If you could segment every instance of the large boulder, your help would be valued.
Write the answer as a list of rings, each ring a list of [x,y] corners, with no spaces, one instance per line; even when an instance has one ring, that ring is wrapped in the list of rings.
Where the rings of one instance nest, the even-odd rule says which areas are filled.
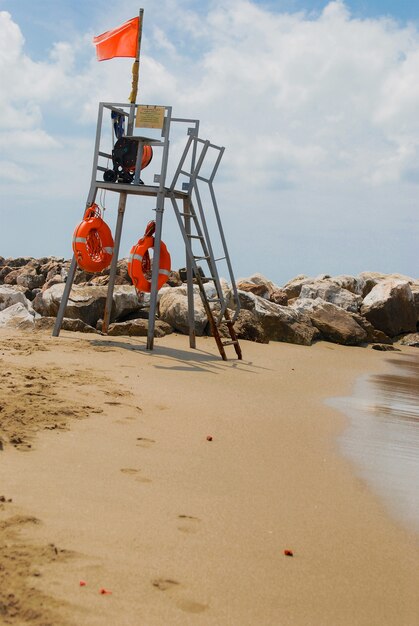
[[[96,286],[82,286],[73,285],[65,312],[65,317],[73,319],[80,319],[88,325],[95,327],[98,320],[103,316],[107,294],[107,288]],[[111,320],[118,320],[138,309],[139,305],[137,296],[134,288],[126,285],[117,285],[114,290]],[[43,316],[56,316],[62,297],[65,284],[56,284],[38,294],[33,302],[34,309]]]
[[[300,298],[316,299],[320,298],[325,301],[336,305],[348,311],[354,312],[358,311],[362,302],[362,299],[360,295],[356,295],[345,288],[343,288],[330,280],[322,280],[303,284],[300,293]]]
[[[260,323],[267,340],[281,341],[305,345],[311,345],[312,341],[317,337],[318,333],[311,323],[309,317],[289,307],[282,306],[274,303],[249,292],[238,291],[241,307],[243,309],[253,312]]]
[[[7,285],[0,285],[0,311],[1,311],[18,303],[21,303],[27,310],[33,310],[30,302],[26,297],[23,292],[11,286]]]
[[[266,334],[259,318],[254,312],[244,309],[240,311],[234,325],[234,329],[237,336],[240,339],[257,342],[258,343],[269,343],[269,339]],[[224,322],[220,328],[222,335],[226,338],[231,338],[226,324]]]
[[[408,282],[397,279],[386,279],[376,284],[364,299],[361,309],[361,313],[374,327],[383,332],[391,338],[403,333],[412,332],[416,332],[417,314],[414,297],[410,286]]]
[[[367,296],[374,287],[381,282],[391,280],[396,280],[409,283],[411,285],[415,283],[417,284],[417,280],[407,276],[396,273],[386,274],[378,272],[366,271],[367,272],[362,272],[358,275],[358,279],[364,282],[364,285],[362,295],[363,297]]]
[[[30,313],[26,307],[20,302],[16,303],[0,312],[0,328],[10,328],[29,329],[34,327],[34,315]]]
[[[309,316],[311,322],[318,330],[321,334],[322,339],[335,343],[347,345],[359,345],[365,343],[368,338],[367,331],[357,322],[352,313],[332,303],[323,300],[319,298],[314,300],[310,299],[302,299],[298,298],[291,308]]]
[[[158,306],[160,319],[166,322],[177,331],[183,334],[189,334],[188,304],[187,291],[185,286],[166,289],[160,296]],[[204,334],[208,323],[208,319],[199,294],[194,289],[194,309],[195,331],[196,335],[201,336]]]

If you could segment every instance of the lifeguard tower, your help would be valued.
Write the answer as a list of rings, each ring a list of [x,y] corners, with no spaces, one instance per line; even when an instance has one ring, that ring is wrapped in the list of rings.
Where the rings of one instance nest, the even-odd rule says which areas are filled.
[[[102,330],[106,335],[111,318],[114,289],[124,217],[128,196],[138,201],[145,197],[155,197],[155,226],[149,307],[147,350],[153,350],[158,288],[163,219],[167,201],[171,204],[185,245],[188,312],[190,347],[196,348],[194,312],[194,286],[197,285],[213,336],[223,359],[227,359],[225,348],[232,345],[238,358],[242,358],[241,349],[233,326],[241,308],[213,185],[224,149],[199,136],[199,120],[172,116],[172,107],[136,104],[135,96],[130,103],[99,103],[91,182],[86,204],[90,208],[95,202],[98,192],[102,190],[119,194],[113,251]],[[135,163],[128,175],[115,165],[115,145],[122,136],[130,147],[134,144]],[[53,331],[54,337],[59,335],[77,268],[77,260],[74,254]],[[151,146],[157,164],[152,185],[143,183],[141,176],[143,154]],[[173,176],[168,180],[169,151],[172,130],[176,129],[183,137],[183,151],[179,152],[179,141],[177,147],[178,156],[175,163],[171,163]],[[232,290],[228,295],[223,291],[218,268],[222,261]],[[221,253],[216,258],[213,244],[215,240]],[[221,324],[228,334],[219,332]],[[110,141],[109,124],[113,130]]]

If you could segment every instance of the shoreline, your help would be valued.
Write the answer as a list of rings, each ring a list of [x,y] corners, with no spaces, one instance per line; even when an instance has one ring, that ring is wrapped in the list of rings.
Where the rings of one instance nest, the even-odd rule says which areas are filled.
[[[44,596],[43,605],[55,612],[53,626],[64,624],[102,625],[218,624],[308,626],[415,625],[418,607],[416,590],[419,544],[415,536],[389,518],[379,498],[355,474],[351,463],[339,453],[337,440],[348,418],[323,403],[327,397],[347,395],[359,373],[384,371],[388,353],[321,343],[308,347],[280,343],[265,345],[243,342],[244,361],[221,362],[211,339],[199,338],[197,351],[189,350],[187,336],[169,336],[156,341],[156,351],[149,355],[139,339],[93,337],[64,333],[59,339],[42,334],[3,334],[2,359],[12,368],[38,368],[47,372],[46,407],[55,400],[47,395],[52,389],[65,408],[74,412],[68,430],[52,427],[34,436],[27,451],[6,447],[2,453],[5,496],[14,498],[1,509],[1,521],[17,515],[35,516],[41,523],[28,522],[22,535],[29,545],[57,545],[56,560],[43,562],[37,554],[27,557],[40,574],[29,581]],[[113,593],[103,598],[97,591],[106,586]],[[284,549],[293,549],[294,558],[283,556]],[[82,590],[78,581],[86,579],[88,583]],[[40,599],[33,598],[32,610]]]
[[[419,353],[403,353],[400,357],[397,353],[387,359],[386,366],[382,373],[361,375],[355,382],[353,394],[349,396],[331,399],[327,402],[349,417],[349,425],[339,438],[339,445],[343,455],[354,463],[356,474],[367,481],[368,485],[386,504],[389,514],[405,527],[419,534],[419,503],[417,495],[417,479],[419,475],[419,380],[417,376],[419,369]]]

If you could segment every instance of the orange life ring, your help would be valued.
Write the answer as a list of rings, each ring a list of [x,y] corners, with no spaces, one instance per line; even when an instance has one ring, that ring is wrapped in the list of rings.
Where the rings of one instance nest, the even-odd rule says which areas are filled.
[[[153,157],[153,151],[151,146],[149,145],[144,145],[143,147],[143,151],[141,165],[141,170],[145,169],[150,163]],[[135,165],[129,168],[131,172],[135,172]]]
[[[113,257],[114,243],[111,231],[108,225],[102,220],[100,209],[96,204],[93,204],[86,209],[83,220],[76,228],[74,232],[72,245],[78,266],[82,269],[90,273],[96,273],[101,271],[109,266]]]
[[[154,247],[154,236],[144,236],[131,249],[128,264],[128,273],[134,285],[138,291],[149,293],[151,290],[151,282],[144,273],[147,272],[149,264],[148,250]],[[171,266],[171,258],[166,246],[161,240],[160,249],[159,271],[157,287],[158,291],[166,283],[169,277]]]

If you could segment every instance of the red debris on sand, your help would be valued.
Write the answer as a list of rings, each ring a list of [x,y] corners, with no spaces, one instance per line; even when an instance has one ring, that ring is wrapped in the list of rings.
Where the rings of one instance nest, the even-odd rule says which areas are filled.
[[[99,593],[103,595],[108,594],[112,594],[112,591],[108,590],[104,588],[101,588],[99,591]]]
[[[80,580],[79,584],[82,588],[82,586],[86,586],[87,585],[86,581],[82,580]]]
[[[209,435],[206,437],[207,441],[212,441],[213,439],[214,438],[210,435]]]
[[[293,555],[293,551],[288,549],[285,549],[284,551],[284,555],[287,556],[288,556],[292,557]]]

